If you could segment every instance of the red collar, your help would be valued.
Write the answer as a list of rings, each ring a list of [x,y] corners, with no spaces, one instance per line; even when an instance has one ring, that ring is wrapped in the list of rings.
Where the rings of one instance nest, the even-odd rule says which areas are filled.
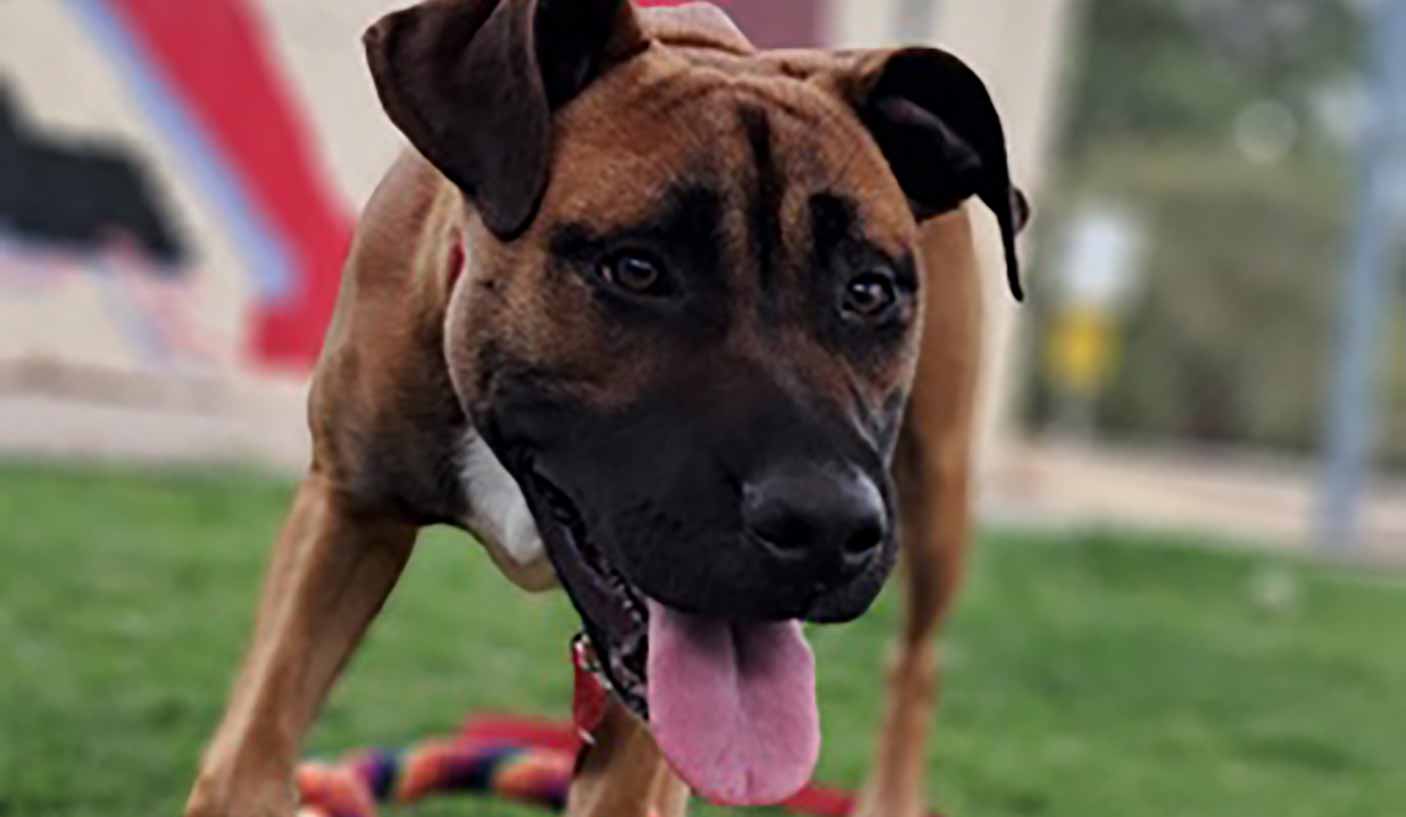
[[[573,722],[578,736],[585,745],[596,745],[594,734],[604,720],[610,695],[610,684],[599,664],[594,650],[587,636],[580,634],[572,641],[571,654],[574,671]]]
[[[611,692],[610,683],[601,668],[595,652],[587,636],[582,633],[572,640],[571,650],[572,664],[574,669],[573,722],[577,735],[585,746],[595,746],[597,742],[594,734],[604,720]],[[658,816],[651,812],[652,817]]]

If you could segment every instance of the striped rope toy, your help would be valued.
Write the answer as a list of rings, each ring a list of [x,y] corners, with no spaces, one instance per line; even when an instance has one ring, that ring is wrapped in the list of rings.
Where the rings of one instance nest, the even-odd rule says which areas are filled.
[[[574,762],[574,751],[489,740],[468,734],[450,739],[426,741],[404,751],[370,750],[352,755],[335,764],[311,762],[301,766],[296,779],[302,805],[299,817],[377,817],[377,803],[410,804],[435,795],[482,794],[559,811],[564,808]]]
[[[307,762],[298,769],[297,785],[302,805],[298,817],[377,817],[379,804],[411,804],[433,796],[478,795],[500,798],[559,812],[564,808],[580,742],[574,727],[532,720],[505,718],[471,718],[458,736],[428,741],[401,751],[377,749],[354,753],[335,763]],[[811,787],[784,805],[793,814],[821,817],[845,817],[851,813],[854,799],[845,793]]]
[[[296,777],[301,806],[297,817],[377,817],[379,804],[411,804],[438,795],[476,795],[491,796],[555,811],[564,810],[578,754],[600,722],[609,691],[585,639],[579,636],[572,644],[571,655],[575,676],[572,725],[526,719],[471,717],[456,736],[425,741],[402,751],[375,749],[355,752],[334,763],[312,761],[302,764]],[[783,805],[790,813],[815,817],[847,817],[852,811],[855,799],[847,793],[811,786]]]

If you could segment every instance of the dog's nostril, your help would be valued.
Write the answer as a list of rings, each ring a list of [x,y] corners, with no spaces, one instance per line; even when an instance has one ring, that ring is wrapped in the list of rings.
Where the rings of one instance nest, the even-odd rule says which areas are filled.
[[[881,545],[885,534],[885,530],[881,518],[877,518],[869,524],[854,532],[846,543],[845,548],[846,553],[853,556],[863,556]]]
[[[814,560],[816,564],[850,568],[882,544],[887,532],[886,512],[879,490],[872,480],[859,473],[826,469],[792,467],[774,471],[748,484],[744,491],[744,523],[749,534],[775,557],[791,561]]]
[[[803,556],[808,546],[815,539],[815,532],[807,518],[799,514],[793,513],[786,508],[775,505],[764,510],[748,523],[748,527],[753,536],[771,549],[782,555]]]

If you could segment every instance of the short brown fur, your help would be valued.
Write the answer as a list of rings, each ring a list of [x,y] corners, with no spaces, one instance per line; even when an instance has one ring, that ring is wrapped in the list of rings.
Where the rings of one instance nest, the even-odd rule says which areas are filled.
[[[589,93],[554,116],[551,179],[534,220],[510,241],[500,240],[441,171],[412,150],[395,164],[367,206],[347,267],[337,313],[314,377],[308,415],[314,441],[312,466],[272,556],[252,645],[187,807],[188,817],[291,817],[296,806],[290,784],[301,741],[328,690],[408,560],[419,526],[463,522],[474,510],[455,482],[454,446],[469,430],[478,402],[491,401],[497,375],[485,362],[528,362],[583,408],[604,409],[629,404],[679,363],[680,349],[667,343],[645,345],[600,316],[586,285],[563,272],[549,251],[552,231],[568,223],[602,234],[650,220],[680,184],[710,186],[722,195],[720,238],[732,320],[717,350],[749,361],[852,412],[877,412],[894,391],[910,394],[892,469],[901,501],[907,591],[904,623],[890,667],[887,711],[859,817],[917,817],[922,811],[925,736],[935,701],[935,634],[956,592],[968,535],[969,473],[981,325],[978,271],[966,212],[918,223],[875,140],[847,104],[862,56],[808,52],[757,53],[714,12],[696,9],[679,14],[640,15],[638,25],[654,44],[596,80]],[[857,203],[866,238],[897,258],[911,252],[924,282],[909,336],[877,365],[861,365],[818,344],[814,334],[765,317],[763,302],[774,297],[784,312],[798,288],[814,238],[806,210],[808,195],[840,189]],[[682,817],[687,795],[641,724],[615,703],[570,795],[572,817]],[[771,293],[759,285],[748,211],[759,180],[746,112],[760,110],[784,185],[776,216],[779,264]],[[540,590],[555,578],[545,560],[523,566],[488,541],[494,563],[518,586]],[[469,261],[461,272],[453,262],[466,245]],[[617,34],[610,48],[637,51]]]

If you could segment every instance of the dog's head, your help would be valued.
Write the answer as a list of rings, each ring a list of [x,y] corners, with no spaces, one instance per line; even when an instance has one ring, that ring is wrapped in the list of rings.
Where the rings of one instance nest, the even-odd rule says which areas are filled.
[[[1019,291],[1013,241],[1026,216],[1023,199],[1010,182],[1001,123],[981,81],[954,56],[930,48],[877,52],[756,52],[717,9],[704,5],[640,12],[621,0],[433,0],[382,20],[366,37],[373,73],[386,110],[421,153],[463,192],[471,261],[448,307],[447,356],[456,390],[472,420],[527,495],[557,572],[574,600],[621,698],[657,724],[698,716],[655,687],[681,672],[735,685],[733,700],[752,694],[736,677],[777,661],[807,662],[789,622],[851,620],[870,606],[895,561],[895,508],[888,468],[914,372],[926,288],[943,270],[923,270],[916,247],[919,223],[977,197],[993,209],[1005,237],[1011,282]],[[733,802],[774,799],[795,781],[757,781],[680,768],[704,792]],[[732,679],[703,657],[708,643],[730,656]],[[775,670],[803,680],[805,666]]]

